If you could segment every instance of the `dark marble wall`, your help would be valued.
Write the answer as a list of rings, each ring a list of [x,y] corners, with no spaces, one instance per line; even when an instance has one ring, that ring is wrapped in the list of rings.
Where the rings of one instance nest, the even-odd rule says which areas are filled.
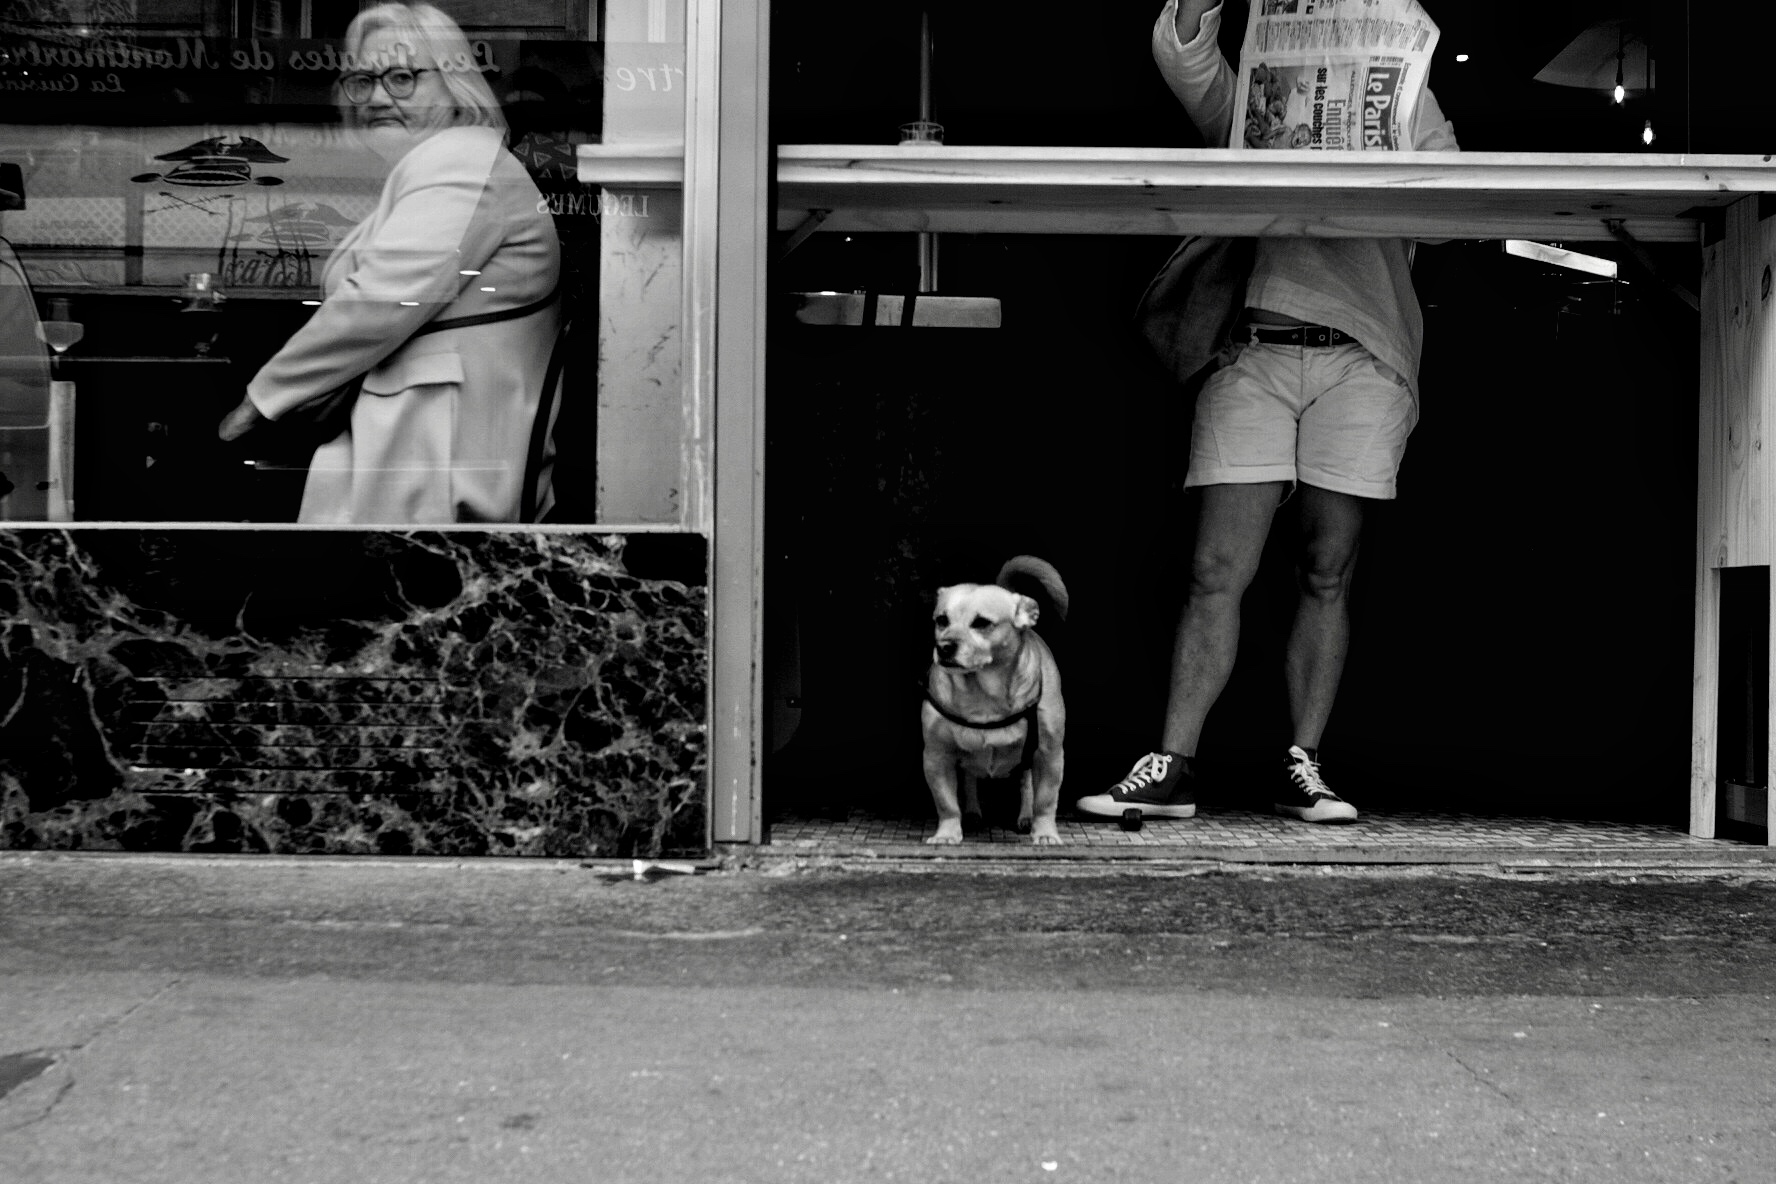
[[[708,637],[702,538],[692,536],[455,532],[25,528],[0,532],[0,848],[579,857],[694,853],[707,849],[705,703]]]

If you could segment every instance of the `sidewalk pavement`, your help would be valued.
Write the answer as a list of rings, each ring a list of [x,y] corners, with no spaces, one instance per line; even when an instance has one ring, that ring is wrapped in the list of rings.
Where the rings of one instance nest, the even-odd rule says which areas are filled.
[[[0,853],[0,1179],[10,1184],[95,1182],[814,1181],[1746,1181],[1776,1179],[1776,878],[1765,872],[1699,875],[1512,875],[1450,869],[1171,869],[735,864],[637,881],[626,866],[539,862],[25,855]]]

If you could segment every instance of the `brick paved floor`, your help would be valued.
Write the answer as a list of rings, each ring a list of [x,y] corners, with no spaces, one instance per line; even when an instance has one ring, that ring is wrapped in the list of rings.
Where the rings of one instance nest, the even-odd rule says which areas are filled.
[[[935,830],[935,819],[877,818],[855,813],[848,819],[784,818],[773,821],[764,851],[782,853],[972,856],[1101,854],[1107,858],[1140,856],[1276,861],[1455,861],[1493,859],[1534,862],[1538,857],[1566,859],[1712,861],[1776,860],[1776,850],[1750,843],[1693,837],[1678,829],[1654,825],[1530,817],[1471,816],[1414,812],[1371,812],[1346,825],[1312,825],[1265,813],[1207,806],[1192,820],[1148,820],[1138,832],[1125,831],[1113,820],[1098,822],[1063,816],[1059,823],[1063,848],[1037,848],[1009,827],[995,826],[968,836],[962,847],[934,848],[923,843]]]

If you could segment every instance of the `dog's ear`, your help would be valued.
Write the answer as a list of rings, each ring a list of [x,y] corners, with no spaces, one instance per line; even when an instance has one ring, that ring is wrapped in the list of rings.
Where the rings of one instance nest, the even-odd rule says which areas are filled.
[[[933,603],[933,616],[943,611],[948,597],[952,589],[952,585],[938,588]]]
[[[1016,628],[1025,629],[1035,626],[1038,622],[1040,611],[1039,605],[1033,598],[1023,595],[1018,595],[1013,621]]]

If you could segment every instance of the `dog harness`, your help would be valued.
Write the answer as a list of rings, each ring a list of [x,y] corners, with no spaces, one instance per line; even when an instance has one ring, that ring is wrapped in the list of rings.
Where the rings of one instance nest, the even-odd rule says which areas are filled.
[[[944,718],[954,724],[974,730],[989,731],[1009,727],[1021,721],[1026,723],[1026,733],[1018,764],[1013,769],[1013,773],[1020,773],[1032,767],[1038,741],[1037,718],[1042,690],[1039,682],[1036,693],[1027,708],[1003,719],[986,722],[973,721],[954,714],[937,701],[930,691],[928,684],[924,688],[925,700]]]

